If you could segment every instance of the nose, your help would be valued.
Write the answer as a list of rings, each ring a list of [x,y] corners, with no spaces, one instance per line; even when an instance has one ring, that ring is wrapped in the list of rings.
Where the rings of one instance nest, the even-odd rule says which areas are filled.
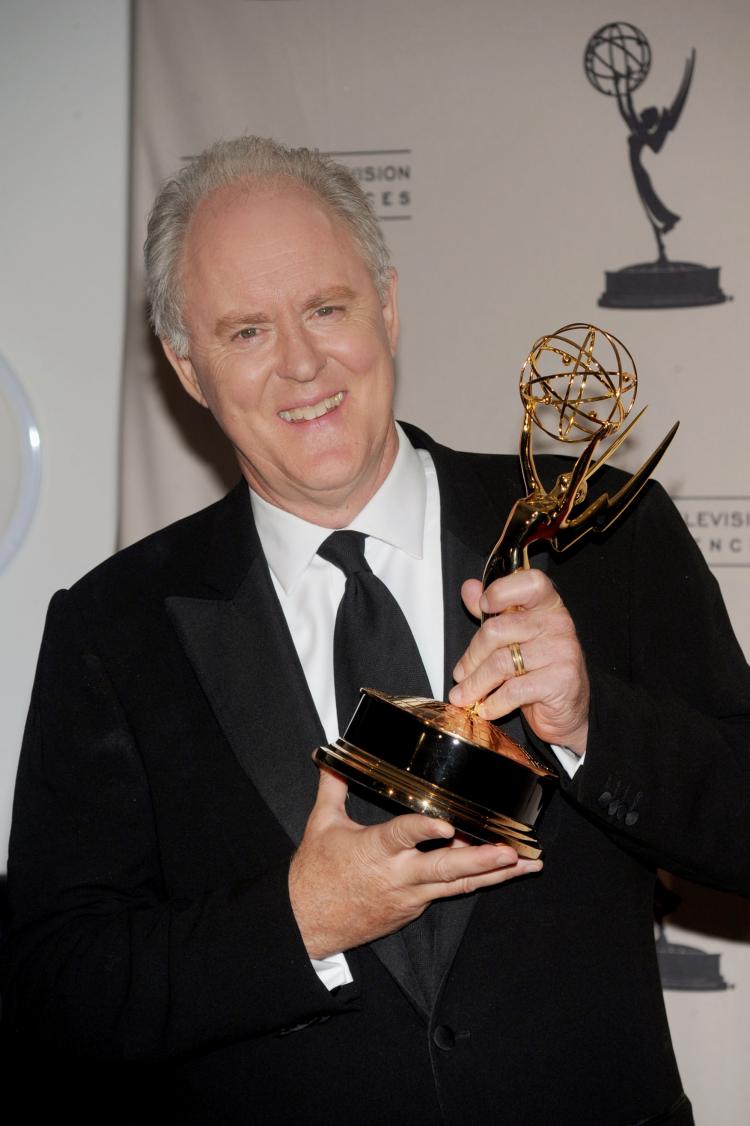
[[[325,357],[313,335],[304,324],[286,325],[279,333],[276,363],[277,374],[282,378],[303,382],[309,382],[315,379],[325,365]]]

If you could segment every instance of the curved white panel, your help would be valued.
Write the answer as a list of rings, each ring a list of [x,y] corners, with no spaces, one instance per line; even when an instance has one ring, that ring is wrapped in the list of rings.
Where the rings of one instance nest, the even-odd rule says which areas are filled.
[[[41,476],[41,454],[39,430],[29,401],[18,379],[0,354],[0,573],[5,568],[20,546],[32,521],[38,500]]]

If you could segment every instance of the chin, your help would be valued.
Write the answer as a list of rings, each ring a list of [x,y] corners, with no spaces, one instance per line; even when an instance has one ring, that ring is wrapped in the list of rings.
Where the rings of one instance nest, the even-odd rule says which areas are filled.
[[[368,477],[368,467],[358,461],[344,460],[340,456],[320,457],[307,467],[302,467],[295,472],[294,479],[300,495],[314,502],[326,503],[333,499],[337,503],[346,504],[348,497],[357,494]]]
[[[317,472],[313,471],[298,478],[298,486],[301,492],[313,498],[317,495],[323,497],[327,494],[339,493],[344,495],[355,490],[358,486],[361,479],[362,467],[342,466],[327,466],[325,471],[321,471],[321,467],[317,466]]]

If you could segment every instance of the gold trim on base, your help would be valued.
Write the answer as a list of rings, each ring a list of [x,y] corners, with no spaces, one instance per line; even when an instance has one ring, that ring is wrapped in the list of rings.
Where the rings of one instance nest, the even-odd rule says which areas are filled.
[[[333,743],[317,748],[314,754],[315,761],[325,765],[351,781],[366,784],[367,788],[415,812],[446,820],[463,834],[484,843],[505,843],[511,845],[521,858],[538,859],[542,853],[532,827],[447,791],[441,787],[394,766],[354,746],[342,738]]]

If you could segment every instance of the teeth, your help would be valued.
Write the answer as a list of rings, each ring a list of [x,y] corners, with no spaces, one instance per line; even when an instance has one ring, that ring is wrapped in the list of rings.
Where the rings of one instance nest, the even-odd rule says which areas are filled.
[[[317,403],[310,406],[288,410],[280,411],[279,416],[282,420],[292,422],[313,420],[322,416],[339,406],[343,400],[344,394],[342,390],[334,395],[326,398]]]

